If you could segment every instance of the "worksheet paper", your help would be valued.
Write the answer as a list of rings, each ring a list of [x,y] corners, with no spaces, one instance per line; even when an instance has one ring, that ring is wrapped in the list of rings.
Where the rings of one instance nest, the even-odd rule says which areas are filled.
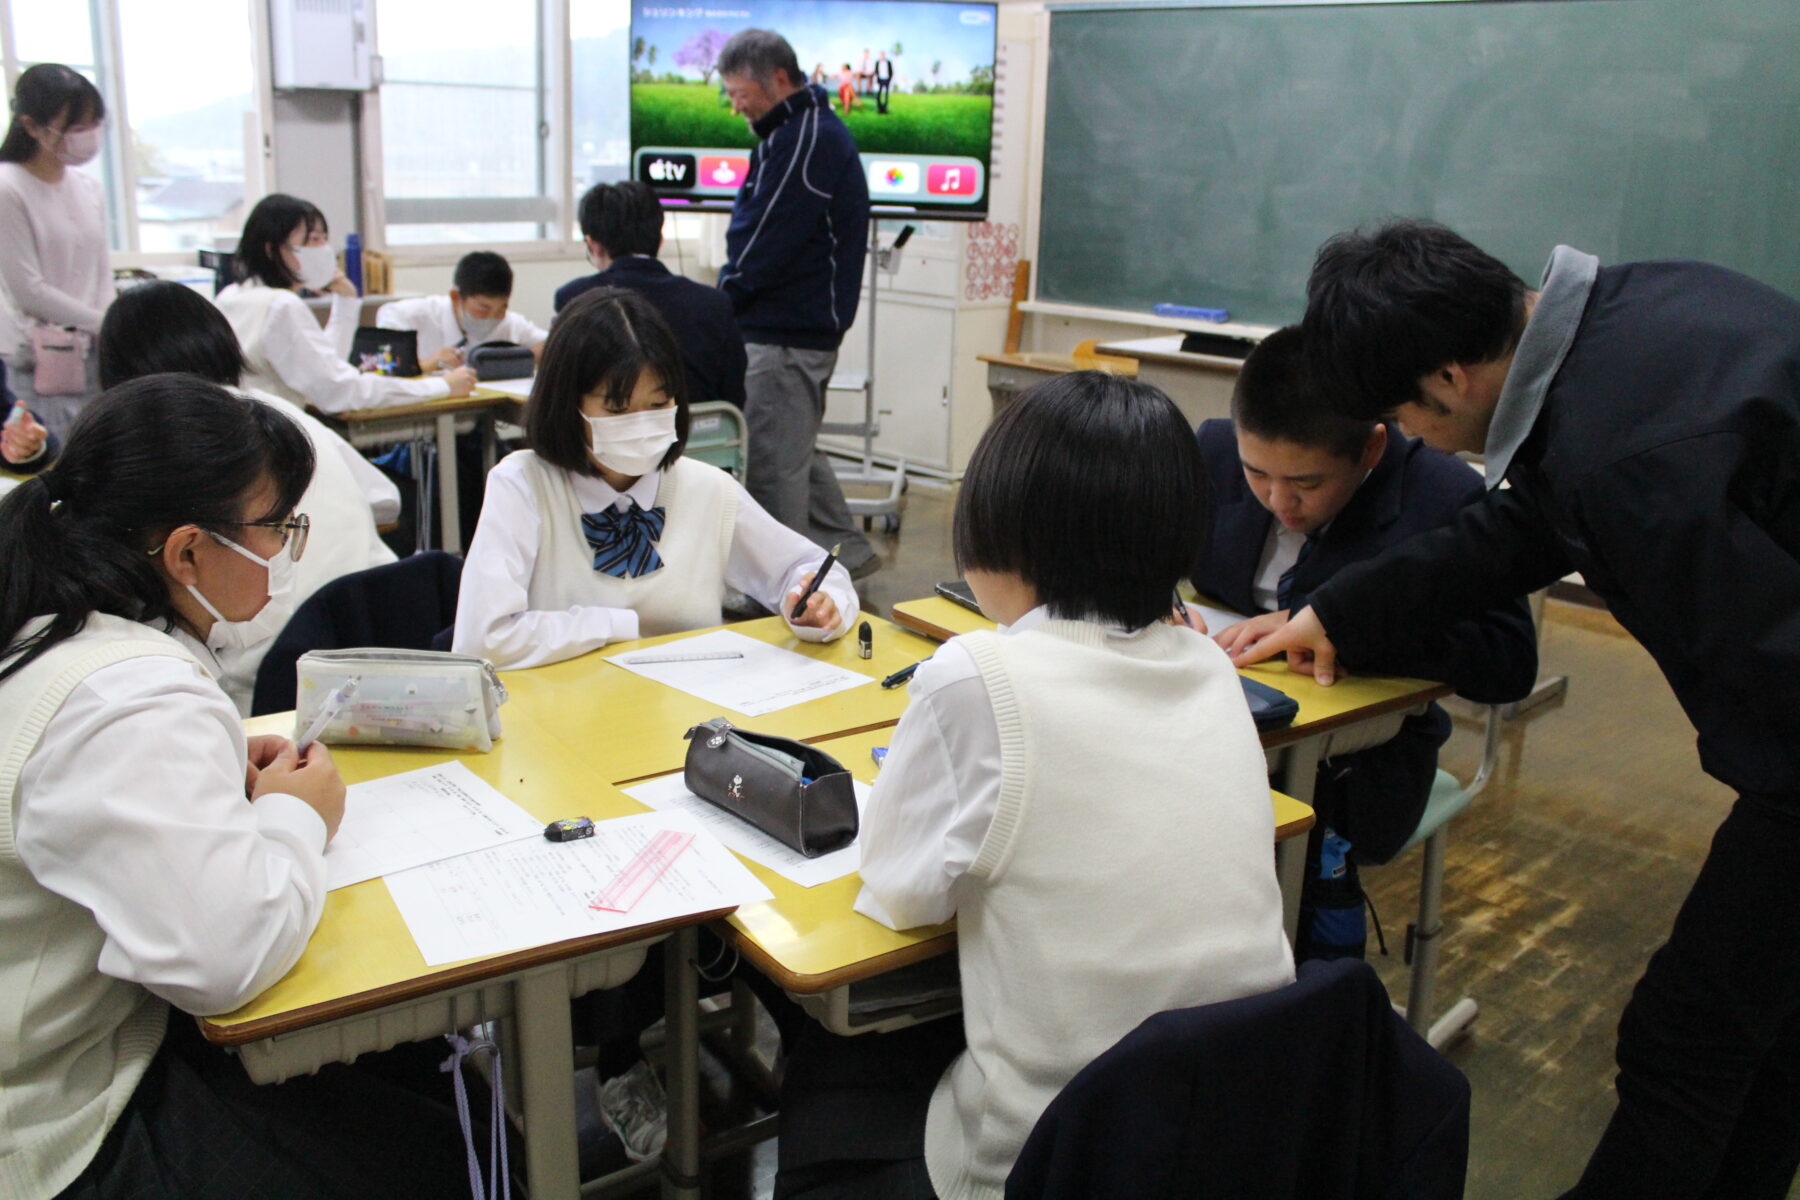
[[[529,397],[535,376],[518,379],[494,380],[480,382],[478,386],[483,388],[501,392],[523,398]]]
[[[803,887],[810,888],[853,873],[860,868],[860,843],[855,841],[839,850],[810,859],[732,814],[694,795],[686,786],[682,773],[675,773],[623,789],[626,793],[654,810],[688,814],[731,849]],[[857,780],[854,784],[859,816],[867,801],[869,786]]]
[[[722,844],[682,813],[650,813],[597,822],[594,837],[559,843],[537,838],[438,862],[387,877],[385,882],[427,964],[434,966],[771,899],[771,894]],[[627,912],[597,911],[591,903],[659,834],[666,831],[693,835],[693,839]]]
[[[759,716],[811,700],[875,682],[874,678],[724,629],[609,656],[607,660],[627,670],[746,716]],[[634,665],[636,659],[733,651],[741,657]]]
[[[353,785],[347,789],[344,818],[325,855],[328,890],[543,833],[543,824],[457,761],[449,762]]]
[[[1191,601],[1185,604],[1190,613],[1201,618],[1205,623],[1208,635],[1216,635],[1228,628],[1240,624],[1249,619],[1243,615],[1230,610],[1212,607],[1201,603]]]

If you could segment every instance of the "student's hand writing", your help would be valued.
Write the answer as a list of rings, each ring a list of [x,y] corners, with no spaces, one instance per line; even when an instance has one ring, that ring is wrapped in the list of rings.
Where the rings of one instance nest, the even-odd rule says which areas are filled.
[[[1202,634],[1207,634],[1208,630],[1205,620],[1198,612],[1190,608],[1184,607],[1173,609],[1164,622],[1176,626],[1184,626]]]
[[[326,823],[328,842],[336,833],[344,812],[345,788],[329,751],[323,744],[315,742],[308,749],[304,759],[300,759],[291,744],[281,751],[273,761],[262,767],[251,797],[253,801],[266,794],[279,793],[295,796],[314,809]]]
[[[1287,652],[1289,671],[1312,676],[1321,686],[1330,686],[1339,675],[1335,649],[1313,608],[1309,605],[1280,628],[1257,641],[1248,648],[1232,653],[1233,664],[1240,667],[1263,661],[1279,653]]]
[[[790,625],[830,630],[835,628],[841,620],[841,614],[834,600],[822,588],[810,597],[799,618],[789,621]],[[808,572],[801,580],[798,586],[788,593],[783,603],[783,616],[791,612],[793,606],[813,578],[813,572]]]
[[[48,438],[47,431],[28,410],[21,409],[22,415],[21,419],[6,426],[0,436],[0,455],[10,464],[22,464],[32,461],[42,453]]]
[[[423,372],[446,371],[461,366],[464,358],[460,350],[453,347],[443,347],[434,354],[421,360],[421,368]]]
[[[347,297],[353,298],[357,297],[358,293],[345,274],[340,270],[335,275],[331,282],[326,286],[326,291]]]
[[[448,371],[443,377],[450,387],[450,396],[454,398],[469,397],[476,384],[476,375],[471,368],[459,366]]]
[[[260,771],[278,758],[281,753],[291,745],[290,740],[279,735],[257,735],[247,739],[246,797],[254,797]]]
[[[1229,654],[1234,655],[1246,650],[1271,633],[1285,625],[1290,615],[1286,609],[1264,614],[1227,627],[1214,637],[1215,642]]]

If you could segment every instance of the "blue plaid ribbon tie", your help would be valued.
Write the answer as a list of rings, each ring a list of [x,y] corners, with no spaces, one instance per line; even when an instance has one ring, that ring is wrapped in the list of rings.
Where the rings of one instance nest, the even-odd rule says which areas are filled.
[[[663,533],[666,517],[664,508],[659,506],[645,511],[633,499],[625,510],[610,506],[601,512],[583,514],[581,523],[584,535],[594,552],[593,569],[617,578],[632,578],[658,571],[664,564],[655,546]]]

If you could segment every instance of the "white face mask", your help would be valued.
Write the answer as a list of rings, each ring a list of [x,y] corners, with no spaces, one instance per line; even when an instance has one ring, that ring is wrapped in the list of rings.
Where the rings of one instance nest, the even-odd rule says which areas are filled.
[[[266,569],[268,600],[253,617],[242,621],[229,621],[193,584],[185,585],[196,600],[214,619],[214,624],[205,639],[208,648],[216,652],[227,649],[246,649],[273,639],[286,624],[295,607],[296,564],[285,547],[271,558],[264,559],[232,541],[216,534],[211,534],[216,540]]]
[[[69,166],[80,166],[97,157],[101,147],[101,129],[97,126],[90,129],[63,133],[52,153],[62,163]]]
[[[504,319],[503,317],[493,318],[476,318],[465,314],[458,317],[458,324],[470,347],[479,345],[490,340]]]
[[[309,246],[291,247],[297,261],[298,269],[298,283],[313,291],[322,291],[334,280],[338,270],[335,250],[330,245]]]
[[[676,405],[664,408],[585,418],[590,428],[590,440],[594,457],[603,466],[626,476],[641,476],[657,468],[676,439]]]

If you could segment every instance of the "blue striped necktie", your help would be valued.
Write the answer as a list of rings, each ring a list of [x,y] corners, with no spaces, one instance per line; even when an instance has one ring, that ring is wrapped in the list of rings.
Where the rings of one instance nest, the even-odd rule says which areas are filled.
[[[1309,532],[1298,552],[1295,561],[1279,578],[1276,593],[1276,610],[1291,610],[1296,575],[1317,544],[1319,534]]]
[[[595,570],[617,578],[632,578],[654,572],[664,565],[655,545],[662,535],[665,527],[665,509],[659,506],[646,510],[628,498],[629,504],[625,511],[611,505],[600,512],[584,514],[581,522],[584,535],[594,552],[593,565]]]

